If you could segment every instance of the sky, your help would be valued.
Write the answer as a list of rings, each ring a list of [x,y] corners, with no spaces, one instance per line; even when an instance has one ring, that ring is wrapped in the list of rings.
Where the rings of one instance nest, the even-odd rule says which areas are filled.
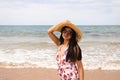
[[[75,24],[80,25],[120,25],[120,0],[0,0],[0,25],[51,25],[56,24],[60,22],[65,20],[69,20]]]

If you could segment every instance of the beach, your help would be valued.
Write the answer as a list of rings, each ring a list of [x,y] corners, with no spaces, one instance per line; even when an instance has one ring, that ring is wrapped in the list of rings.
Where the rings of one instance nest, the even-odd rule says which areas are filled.
[[[39,68],[0,68],[0,80],[60,80],[58,75],[57,74],[57,70],[55,69]],[[118,70],[85,70],[84,73],[85,73],[84,77],[85,75],[84,79],[85,78],[84,80],[119,80],[120,78],[120,71]]]
[[[57,48],[56,46],[48,36],[47,31],[51,26],[52,25],[0,25],[0,80],[59,80],[59,76],[57,74],[57,69],[56,58]],[[89,26],[85,25],[79,25],[78,27],[80,28],[83,33],[83,37],[81,41],[78,43],[80,46],[82,50],[82,59],[83,65],[85,72],[85,80],[119,80],[120,78],[120,34],[120,26],[118,25],[93,25]],[[58,37],[60,33],[56,32],[55,33]]]

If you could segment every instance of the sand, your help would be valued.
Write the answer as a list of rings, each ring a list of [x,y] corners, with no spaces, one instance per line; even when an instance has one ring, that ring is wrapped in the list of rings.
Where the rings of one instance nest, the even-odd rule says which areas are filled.
[[[55,69],[37,68],[0,68],[0,80],[60,80],[58,75],[57,74],[57,70]],[[113,70],[115,71],[111,70],[85,70],[85,79],[83,80],[120,80],[120,70]]]

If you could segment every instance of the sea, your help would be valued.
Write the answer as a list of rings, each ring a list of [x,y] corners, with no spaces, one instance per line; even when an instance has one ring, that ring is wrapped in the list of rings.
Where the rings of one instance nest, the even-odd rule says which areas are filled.
[[[47,30],[53,25],[0,25],[0,68],[50,68],[57,69],[56,59],[57,47],[49,37],[47,33]],[[98,69],[103,70],[120,70],[120,25],[78,25],[79,29],[82,31],[83,35],[82,40],[78,43],[82,50],[82,58],[83,66],[85,70],[94,70]],[[54,33],[59,37],[60,35],[59,31]]]

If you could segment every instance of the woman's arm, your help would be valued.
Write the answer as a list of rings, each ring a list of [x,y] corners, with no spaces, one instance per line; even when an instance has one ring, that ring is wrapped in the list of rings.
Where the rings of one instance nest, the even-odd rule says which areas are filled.
[[[83,65],[81,60],[79,60],[78,62],[77,60],[78,71],[80,79],[80,80],[84,80],[84,72]]]
[[[57,31],[57,30],[60,26],[64,26],[68,24],[69,23],[71,22],[67,20],[66,20],[62,22],[61,22],[56,25],[52,26],[49,30],[48,28],[48,34],[49,36],[58,47],[60,44],[59,38],[52,32],[56,31]]]
[[[59,46],[60,44],[59,38],[53,33],[55,30],[54,26],[55,27],[54,25],[53,28],[52,26],[49,30],[48,28],[48,34],[49,36],[56,45]]]

